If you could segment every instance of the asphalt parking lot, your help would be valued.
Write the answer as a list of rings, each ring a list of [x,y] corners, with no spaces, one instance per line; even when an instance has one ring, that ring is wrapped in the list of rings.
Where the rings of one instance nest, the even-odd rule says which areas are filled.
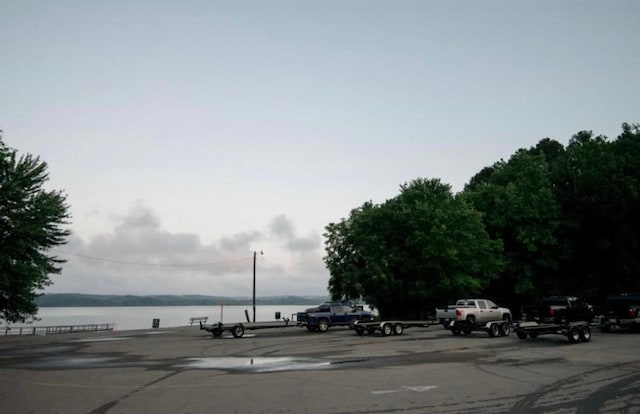
[[[550,335],[522,341],[515,336],[491,338],[484,332],[475,332],[468,336],[455,336],[438,325],[427,328],[410,328],[400,336],[358,335],[346,328],[333,328],[325,333],[311,333],[300,327],[249,331],[241,339],[225,335],[218,339],[195,327],[26,337],[0,337],[0,413],[7,413],[253,413],[596,413],[640,413],[640,358],[637,354],[640,334],[627,332],[601,333],[595,328],[590,342],[570,344],[564,336]]]

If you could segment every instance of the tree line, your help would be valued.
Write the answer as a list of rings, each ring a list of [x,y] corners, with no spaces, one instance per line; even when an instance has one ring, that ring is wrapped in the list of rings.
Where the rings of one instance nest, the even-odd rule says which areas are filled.
[[[544,138],[531,148],[517,150],[507,161],[500,160],[484,168],[472,177],[461,192],[454,194],[450,186],[437,179],[420,178],[401,185],[399,195],[379,204],[367,202],[351,211],[348,217],[326,226],[324,260],[330,273],[328,289],[334,299],[361,299],[377,309],[383,317],[426,317],[437,305],[444,305],[460,297],[479,295],[490,297],[518,312],[520,305],[536,301],[547,295],[579,295],[594,303],[600,303],[611,293],[640,290],[640,125],[623,123],[621,135],[612,140],[585,130],[573,136],[565,147],[554,139]]]

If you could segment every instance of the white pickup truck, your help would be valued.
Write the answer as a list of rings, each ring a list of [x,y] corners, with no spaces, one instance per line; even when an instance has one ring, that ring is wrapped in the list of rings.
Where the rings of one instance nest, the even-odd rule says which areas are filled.
[[[436,316],[439,322],[447,329],[451,321],[466,321],[473,325],[479,325],[487,323],[485,322],[504,320],[510,323],[512,318],[510,309],[506,308],[500,307],[490,300],[484,299],[459,299],[455,305],[451,305],[444,309],[436,309]]]

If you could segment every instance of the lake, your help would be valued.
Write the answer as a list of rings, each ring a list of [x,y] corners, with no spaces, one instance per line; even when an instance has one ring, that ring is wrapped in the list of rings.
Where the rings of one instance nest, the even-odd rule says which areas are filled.
[[[148,329],[152,328],[153,319],[160,319],[160,328],[167,327],[187,326],[191,317],[208,316],[208,323],[215,323],[219,321],[226,323],[237,322],[246,322],[245,309],[248,313],[250,318],[253,319],[253,306],[228,306],[219,306],[202,306],[126,307],[39,307],[37,317],[41,319],[29,325],[17,324],[10,325],[14,327],[27,326],[49,326],[114,323],[116,330],[125,330]],[[256,306],[256,321],[275,321],[275,313],[280,312],[282,318],[292,318],[292,314],[307,309],[313,305],[270,305],[268,306]]]

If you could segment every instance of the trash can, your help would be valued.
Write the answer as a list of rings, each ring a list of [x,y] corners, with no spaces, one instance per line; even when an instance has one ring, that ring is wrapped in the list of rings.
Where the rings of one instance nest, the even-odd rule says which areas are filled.
[[[152,327],[155,328],[159,328],[160,320],[161,319],[155,318],[153,320]]]

